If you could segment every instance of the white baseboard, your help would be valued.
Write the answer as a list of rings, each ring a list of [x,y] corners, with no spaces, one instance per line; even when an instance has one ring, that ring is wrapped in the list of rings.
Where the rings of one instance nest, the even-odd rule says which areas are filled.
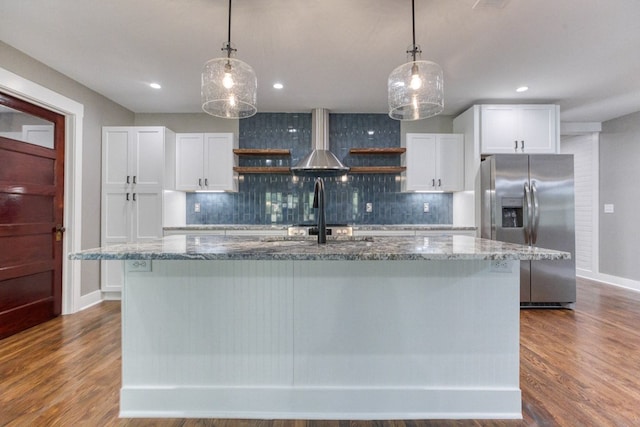
[[[120,417],[127,418],[196,418],[287,419],[377,420],[392,419],[521,419],[521,393],[518,388],[482,387],[473,388],[387,387],[326,387],[230,386],[217,387],[201,386],[174,386],[170,387],[147,385],[131,387],[124,386],[121,390]]]
[[[589,271],[577,269],[577,275],[580,277],[623,288],[640,292],[640,281],[615,276],[602,273],[596,273]]]
[[[78,304],[78,311],[81,311],[99,303],[103,300],[101,291],[97,290],[88,294],[80,296]]]
[[[119,300],[121,300],[121,292],[119,291],[102,291],[102,299],[106,301]]]

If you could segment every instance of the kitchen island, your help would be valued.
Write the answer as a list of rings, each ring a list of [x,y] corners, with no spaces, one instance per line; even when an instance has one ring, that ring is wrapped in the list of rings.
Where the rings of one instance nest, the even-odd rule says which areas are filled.
[[[325,246],[305,239],[175,235],[154,242],[118,245],[70,254],[71,259],[119,260],[126,263],[122,308],[122,381],[120,415],[124,417],[179,417],[339,419],[520,418],[519,359],[519,260],[566,259],[569,253],[526,247],[465,236],[352,238],[330,240]]]

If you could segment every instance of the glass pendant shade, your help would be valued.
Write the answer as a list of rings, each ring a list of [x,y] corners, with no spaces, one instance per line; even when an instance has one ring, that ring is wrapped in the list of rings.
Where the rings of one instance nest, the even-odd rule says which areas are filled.
[[[444,108],[443,70],[437,63],[420,60],[408,62],[394,69],[390,74],[388,80],[388,93],[389,115],[393,119],[410,121],[423,119],[440,114]]]
[[[202,108],[206,113],[218,117],[231,119],[236,118],[245,118],[253,116],[257,111],[256,104],[257,82],[256,74],[251,66],[240,60],[229,57],[222,57],[209,60],[203,67],[201,88]]]

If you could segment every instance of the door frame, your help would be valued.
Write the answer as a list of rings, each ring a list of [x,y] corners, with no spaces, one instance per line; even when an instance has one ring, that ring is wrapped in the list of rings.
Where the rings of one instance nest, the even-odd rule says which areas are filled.
[[[65,116],[64,201],[64,224],[66,231],[63,236],[62,285],[62,315],[76,312],[94,302],[84,301],[81,295],[81,263],[68,260],[67,253],[81,250],[82,212],[82,181],[73,178],[82,176],[82,141],[84,105],[0,67],[0,89],[13,96],[56,112]]]

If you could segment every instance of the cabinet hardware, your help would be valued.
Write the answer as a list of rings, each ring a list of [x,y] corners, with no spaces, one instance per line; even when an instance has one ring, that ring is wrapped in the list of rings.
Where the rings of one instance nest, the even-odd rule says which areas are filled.
[[[136,184],[136,177],[134,174],[133,179],[133,184]]]
[[[208,178],[205,178],[204,182],[205,180],[205,187],[208,187]]]
[[[522,140],[521,143],[521,151],[524,152],[524,147],[525,149],[524,144],[524,140]]]
[[[127,201],[131,200],[129,198],[130,193],[126,193],[126,201]]]
[[[443,186],[441,184],[441,179],[438,179],[438,187],[439,187]]]
[[[517,151],[518,147],[518,141],[516,140],[514,141],[515,145],[514,150]]]
[[[201,187],[202,187],[202,180],[200,177],[198,180],[198,186]]]
[[[126,178],[126,183],[129,184],[130,184],[130,177],[128,174]]]
[[[133,193],[133,201],[136,201],[136,193]]]
[[[432,179],[432,187],[436,188],[435,187],[435,179]]]

